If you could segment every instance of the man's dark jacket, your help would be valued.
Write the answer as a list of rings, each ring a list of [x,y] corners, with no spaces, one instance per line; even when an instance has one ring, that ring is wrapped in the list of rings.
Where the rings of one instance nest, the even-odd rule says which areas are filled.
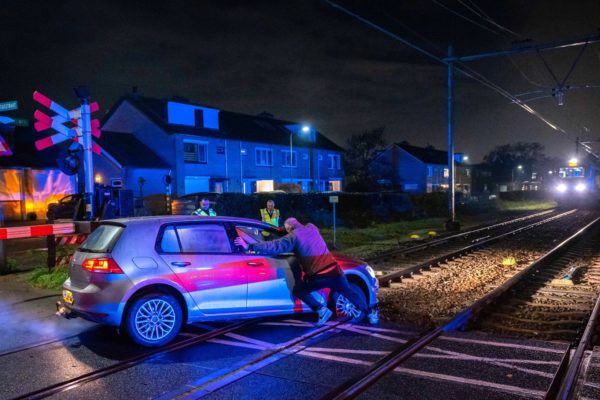
[[[299,225],[290,233],[279,239],[250,245],[249,249],[259,254],[272,255],[294,252],[298,259],[307,278],[312,276],[335,265],[336,261],[328,250],[327,246],[318,229],[315,225],[309,223],[305,226]]]

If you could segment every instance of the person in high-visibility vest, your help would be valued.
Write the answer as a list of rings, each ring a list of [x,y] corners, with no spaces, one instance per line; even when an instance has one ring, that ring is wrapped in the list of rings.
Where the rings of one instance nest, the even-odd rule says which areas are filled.
[[[200,208],[199,208],[192,213],[192,215],[203,216],[217,216],[217,214],[210,206],[210,202],[207,198],[203,198],[200,203]]]
[[[261,219],[262,221],[270,224],[276,227],[279,227],[279,222],[280,214],[279,210],[275,208],[275,203],[273,200],[269,199],[266,204],[266,208],[260,209]]]

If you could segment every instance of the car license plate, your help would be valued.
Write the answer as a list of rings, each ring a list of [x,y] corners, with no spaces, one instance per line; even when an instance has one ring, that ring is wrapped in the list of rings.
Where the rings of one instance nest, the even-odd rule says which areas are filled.
[[[63,298],[65,302],[69,304],[73,304],[74,300],[72,292],[68,290],[63,290]]]

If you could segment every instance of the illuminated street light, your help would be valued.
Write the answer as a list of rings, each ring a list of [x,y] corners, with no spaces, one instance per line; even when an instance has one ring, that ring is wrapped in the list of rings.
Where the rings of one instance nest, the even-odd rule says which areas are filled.
[[[517,168],[517,169],[522,170],[523,168],[523,166],[522,165],[518,165]]]
[[[294,131],[290,129],[290,152],[289,157],[290,179],[290,184],[294,183],[293,182],[293,172],[292,168],[293,154],[293,133]],[[303,125],[301,128],[301,133],[305,134],[309,133],[311,129],[309,125]],[[310,178],[310,159],[309,160],[309,180]],[[298,165],[298,156],[296,159]],[[309,152],[309,156],[310,158],[310,153]]]

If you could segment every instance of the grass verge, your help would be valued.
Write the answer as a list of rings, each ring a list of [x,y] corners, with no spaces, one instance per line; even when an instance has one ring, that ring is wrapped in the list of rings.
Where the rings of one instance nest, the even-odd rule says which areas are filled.
[[[53,269],[49,272],[47,267],[39,267],[32,271],[29,275],[28,280],[31,285],[35,287],[56,290],[60,290],[64,282],[68,277],[68,266],[61,266]]]

